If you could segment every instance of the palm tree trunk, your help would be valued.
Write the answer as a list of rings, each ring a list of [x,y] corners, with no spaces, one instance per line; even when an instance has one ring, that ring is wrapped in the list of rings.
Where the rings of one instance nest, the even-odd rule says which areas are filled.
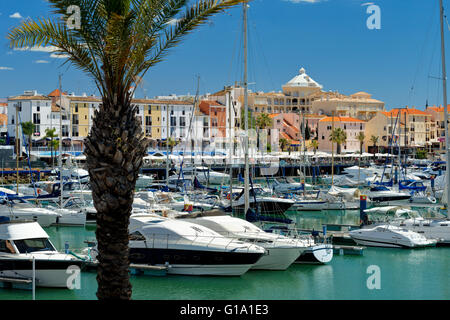
[[[28,150],[29,148],[28,152],[28,156],[30,160],[30,164],[31,162],[31,149],[32,139],[30,134],[29,139],[29,143]]]
[[[97,214],[97,224],[96,235],[99,253],[97,258],[99,262],[97,273],[98,290],[97,295],[98,299],[131,299],[131,285],[129,281],[129,251],[128,247],[129,237],[128,232],[129,218],[131,214],[135,185],[149,141],[145,138],[136,115],[136,109],[126,104],[112,104],[103,98],[103,103],[95,113],[92,130],[85,141],[86,147],[85,151],[92,189],[92,194]]]

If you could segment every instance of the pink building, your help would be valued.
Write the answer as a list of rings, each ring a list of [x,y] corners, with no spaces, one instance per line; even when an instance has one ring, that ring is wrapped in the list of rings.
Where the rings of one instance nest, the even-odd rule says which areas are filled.
[[[365,132],[365,128],[366,122],[361,120],[349,117],[341,117],[337,116],[335,117],[326,117],[320,120],[318,124],[319,141],[319,146],[318,150],[326,152],[332,152],[332,143],[330,140],[330,136],[333,128],[339,128],[343,129],[346,133],[347,139],[345,143],[341,145],[341,153],[352,153],[360,151],[360,143],[357,138],[360,133]],[[335,153],[338,146],[334,145],[334,151]]]

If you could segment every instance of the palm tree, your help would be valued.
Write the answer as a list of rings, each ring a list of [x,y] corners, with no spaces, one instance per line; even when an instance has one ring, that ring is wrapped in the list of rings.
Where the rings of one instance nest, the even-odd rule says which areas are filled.
[[[363,132],[360,132],[357,137],[358,142],[359,140],[360,146],[360,154],[364,153],[363,152],[363,146],[365,138],[365,136]]]
[[[28,138],[28,157],[30,160],[31,156],[31,152],[32,138],[33,133],[34,135],[35,125],[30,121],[26,122],[21,123],[22,129],[23,134],[27,136]]]
[[[246,0],[162,0],[158,1],[138,0],[47,0],[57,17],[23,20],[20,26],[12,29],[8,35],[11,48],[19,48],[50,45],[58,48],[57,52],[68,56],[67,61],[90,76],[102,97],[102,103],[95,112],[91,131],[85,141],[85,152],[94,202],[97,213],[97,226],[96,233],[99,265],[97,271],[98,290],[96,296],[100,299],[130,299],[132,293],[129,275],[128,227],[136,181],[149,143],[136,116],[136,106],[132,104],[132,97],[139,83],[148,70],[164,59],[170,49],[174,48],[187,35],[206,22],[212,16]],[[75,5],[80,14],[80,23],[73,23],[73,9]]]
[[[317,150],[319,146],[318,140],[314,140],[316,139],[312,140],[311,141],[309,145],[309,147],[313,149],[314,155],[316,155]]]
[[[260,131],[272,126],[272,120],[267,113],[261,113],[257,116],[256,120],[256,124],[258,131],[258,139],[257,137],[258,147],[259,145],[259,139]]]
[[[170,153],[174,152],[173,151],[173,148],[178,144],[177,141],[170,137],[169,137],[167,141],[169,149],[170,149]]]
[[[345,131],[341,128],[336,128],[331,132],[330,137],[330,141],[337,144],[337,154],[340,154],[341,152],[341,145],[345,143],[347,138],[347,135]]]
[[[261,113],[257,116],[256,120],[256,124],[257,128],[263,130],[272,125],[272,120],[267,113]]]
[[[280,138],[279,141],[281,150],[284,151],[285,151],[286,148],[289,144],[288,140],[284,138]]]
[[[375,160],[375,148],[376,149],[377,149],[376,151],[378,152],[377,144],[378,142],[379,137],[377,136],[372,135],[370,139],[370,140],[373,144],[373,155]]]
[[[57,136],[55,132],[56,132],[56,128],[49,128],[45,129],[45,134],[44,138],[48,138],[50,139],[51,157],[52,167],[54,167],[54,158],[53,154],[54,146],[54,138],[58,137]]]
[[[255,121],[253,113],[253,110],[249,108],[248,111],[248,129],[254,129],[256,121]],[[245,108],[243,107],[241,107],[241,111],[240,128],[242,130],[244,130],[245,126]]]

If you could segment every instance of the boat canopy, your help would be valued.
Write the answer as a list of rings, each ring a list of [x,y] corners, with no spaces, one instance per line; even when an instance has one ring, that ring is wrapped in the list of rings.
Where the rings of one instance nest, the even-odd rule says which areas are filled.
[[[18,223],[12,222],[8,223],[0,224],[0,239],[5,240],[21,240],[26,239],[45,238],[49,238],[48,234],[47,234],[37,222],[30,222]]]

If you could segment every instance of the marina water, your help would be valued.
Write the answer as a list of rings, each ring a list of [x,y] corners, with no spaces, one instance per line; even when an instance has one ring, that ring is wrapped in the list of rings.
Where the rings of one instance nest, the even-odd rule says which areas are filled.
[[[367,247],[362,256],[354,255],[340,255],[336,253],[332,261],[325,265],[292,265],[285,271],[250,271],[239,277],[227,277],[169,276],[130,276],[133,289],[133,299],[142,300],[265,300],[298,300],[302,299],[319,300],[365,300],[378,299],[397,300],[402,299],[413,300],[417,299],[424,300],[432,299],[443,300],[450,300],[450,248],[442,247],[410,250],[403,249],[371,248]],[[322,224],[357,224],[359,220],[359,211],[292,212],[287,215],[297,223],[298,228],[322,230]],[[36,300],[95,300],[97,287],[95,272],[81,272],[80,289],[69,290],[63,289],[36,288]],[[63,251],[66,243],[74,250],[86,247],[85,240],[95,240],[95,227],[55,227],[45,228],[57,250]],[[0,300],[29,300],[33,297],[30,290],[0,289]],[[373,273],[367,271],[371,265],[379,268],[380,289],[370,289],[368,283]]]

